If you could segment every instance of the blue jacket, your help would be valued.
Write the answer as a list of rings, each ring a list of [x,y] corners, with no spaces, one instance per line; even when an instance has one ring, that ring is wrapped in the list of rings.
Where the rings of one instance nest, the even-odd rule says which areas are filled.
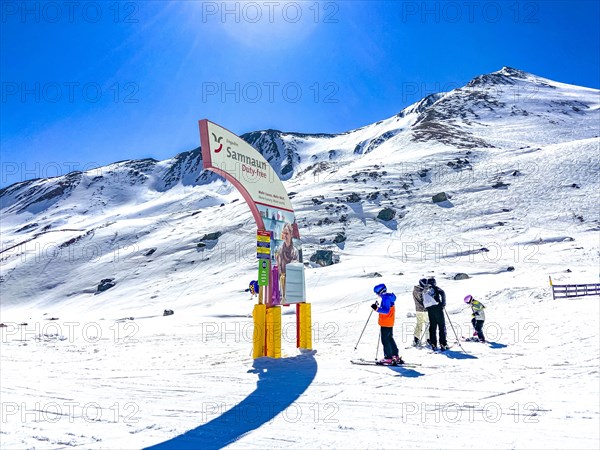
[[[378,324],[382,327],[393,327],[395,320],[395,302],[396,298],[395,294],[391,293],[384,293],[381,297],[381,303],[379,307],[376,312],[379,313],[379,317]]]
[[[391,307],[395,305],[396,296],[392,293],[384,293],[381,297],[381,303],[379,307],[376,312],[382,314],[388,314],[390,311]]]
[[[391,292],[387,292],[381,296],[381,304],[377,310],[378,314],[386,314],[390,312],[390,308],[396,303],[396,294],[392,294]]]

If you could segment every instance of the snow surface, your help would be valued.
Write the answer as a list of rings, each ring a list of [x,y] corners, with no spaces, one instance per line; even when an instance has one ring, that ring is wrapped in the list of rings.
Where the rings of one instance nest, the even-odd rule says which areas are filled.
[[[241,196],[224,181],[195,185],[188,180],[168,189],[153,190],[169,163],[160,161],[145,178],[130,172],[125,162],[81,174],[84,180],[62,196],[18,209],[26,200],[8,189],[2,201],[0,286],[1,292],[0,327],[0,448],[7,448],[476,448],[600,448],[600,300],[597,296],[553,301],[549,284],[600,282],[600,91],[562,84],[506,68],[473,84],[485,86],[486,100],[481,104],[481,90],[465,87],[412,106],[393,118],[333,137],[282,135],[297,155],[293,177],[286,181],[298,218],[306,262],[316,249],[333,249],[340,262],[329,267],[307,266],[308,301],[312,304],[314,352],[299,352],[295,347],[295,309],[283,308],[282,359],[252,358],[252,308],[255,301],[243,290],[256,275],[255,224]],[[470,334],[470,310],[461,299],[470,293],[486,305],[486,344],[465,342],[442,355],[410,347],[415,320],[411,289],[420,277],[434,275],[448,296],[448,338]],[[405,361],[422,365],[412,368],[354,366],[349,359],[382,357],[375,316],[371,316],[372,287],[382,281],[398,296],[395,337]],[[437,140],[414,140],[416,126],[424,120],[423,107],[434,120],[489,145],[468,147]],[[392,207],[398,215],[387,223],[376,218],[383,207]],[[114,278],[116,286],[99,294],[96,287],[105,278]],[[223,232],[221,238],[197,247],[205,233]],[[452,195],[448,201],[434,204],[431,197],[441,191]],[[48,190],[61,180],[35,180],[35,185]],[[347,241],[335,245],[332,238],[343,231]],[[515,87],[529,94],[525,100],[515,96]],[[453,280],[456,273],[468,273],[469,280]],[[347,200],[355,192],[361,202]],[[167,307],[176,313],[162,317]]]

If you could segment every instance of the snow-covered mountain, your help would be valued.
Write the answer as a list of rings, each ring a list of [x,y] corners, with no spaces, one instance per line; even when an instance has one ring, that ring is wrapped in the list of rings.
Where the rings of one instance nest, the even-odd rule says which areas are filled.
[[[22,371],[40,361],[53,365],[52,355],[60,355],[71,367],[55,367],[48,377],[83,382],[89,370],[97,381],[77,391],[83,399],[99,402],[105,413],[125,389],[130,391],[141,422],[126,422],[127,411],[119,411],[120,420],[87,424],[75,435],[66,428],[20,420],[20,414],[9,416],[0,436],[12,446],[137,447],[159,443],[204,424],[235,432],[231,439],[193,441],[205,448],[233,443],[242,447],[399,447],[480,446],[481,441],[462,439],[474,424],[462,421],[455,432],[427,431],[444,435],[446,440],[420,436],[425,421],[406,419],[398,409],[394,421],[408,429],[409,440],[387,441],[383,433],[398,433],[396,425],[372,423],[367,411],[373,397],[386,411],[404,400],[382,398],[368,381],[383,376],[380,368],[348,374],[345,388],[327,377],[338,376],[339,360],[348,360],[369,311],[373,283],[384,281],[399,297],[398,341],[408,345],[413,284],[423,275],[435,275],[448,294],[448,313],[459,324],[469,323],[461,298],[469,292],[487,304],[500,337],[493,357],[438,359],[431,387],[449,385],[460,391],[464,377],[483,386],[482,397],[523,387],[524,394],[516,399],[518,407],[535,403],[543,425],[514,425],[528,436],[507,438],[510,421],[497,432],[483,419],[479,434],[497,437],[498,447],[529,447],[549,442],[561,448],[572,445],[569,417],[578,431],[577,447],[598,447],[598,427],[598,302],[595,298],[552,303],[547,281],[598,282],[600,249],[600,90],[567,85],[507,67],[478,77],[459,89],[429,96],[382,121],[340,134],[307,134],[269,130],[250,132],[242,137],[260,151],[284,180],[296,211],[304,246],[309,300],[313,305],[316,356],[302,355],[280,363],[264,362],[282,399],[281,414],[294,405],[305,413],[297,422],[265,420],[254,427],[240,419],[231,427],[217,421],[226,415],[215,412],[201,422],[197,418],[225,398],[223,413],[245,398],[244,390],[256,380],[242,368],[252,365],[246,334],[252,303],[243,291],[255,274],[255,226],[247,206],[232,186],[210,172],[203,172],[200,149],[182,153],[167,161],[131,160],[55,178],[23,181],[0,190],[1,234],[0,263],[1,323],[29,323],[28,334],[14,327],[2,328],[2,393],[7,402],[30,405],[37,398],[75,398],[53,381],[31,394],[28,390],[37,376]],[[45,337],[47,324],[69,322],[94,323],[108,337],[125,317],[141,318],[161,314],[166,307],[175,310],[175,316],[128,322],[136,333],[136,342],[119,339],[94,340],[76,333],[64,342]],[[337,263],[325,268],[308,260],[318,250],[329,250]],[[459,397],[431,390],[444,403],[478,399],[472,392]],[[536,369],[528,382],[523,367],[545,366],[550,360],[561,372]],[[563,342],[575,327],[586,352]],[[404,357],[428,364],[427,356],[410,348]],[[332,415],[338,422],[310,419],[308,411]],[[538,327],[534,344],[523,338],[531,323]],[[364,337],[374,348],[377,330],[373,323]],[[409,386],[395,388],[420,407]],[[585,377],[572,383],[555,381],[570,374]],[[554,388],[570,393],[571,401],[550,393]],[[231,375],[235,385],[223,387],[218,380]],[[117,382],[113,371],[124,371],[128,381]],[[284,336],[288,355],[294,354],[294,344]],[[271,440],[274,435],[287,436],[287,443]],[[207,380],[201,389],[193,372]],[[93,395],[105,385],[101,402]],[[158,389],[166,396],[152,403]],[[506,337],[522,333],[507,346]],[[501,411],[511,410],[507,399]],[[316,429],[318,437],[305,440]],[[179,397],[177,385],[187,394]]]
[[[572,206],[568,214],[558,214],[550,230],[567,228],[580,221],[579,227],[594,229],[598,227],[594,193],[597,186],[593,175],[598,173],[599,91],[566,85],[506,67],[500,71],[475,78],[464,87],[444,94],[433,94],[388,119],[338,135],[311,135],[270,130],[248,133],[242,137],[259,150],[288,184],[305,229],[303,234],[308,244],[331,243],[332,233],[343,232],[357,220],[365,229],[386,226],[365,220],[377,216],[377,209],[386,205],[398,211],[396,237],[415,221],[433,222],[420,214],[440,214],[435,207],[421,212],[421,202],[439,191],[449,190],[464,202],[479,191],[482,198],[500,203],[511,211],[499,212],[490,224],[509,220],[513,231],[531,227],[531,220],[557,212],[552,197],[567,201]],[[237,193],[211,172],[203,171],[199,148],[160,162],[152,159],[123,161],[85,172],[74,172],[61,177],[24,181],[0,190],[0,205],[2,213],[2,287],[10,305],[46,300],[52,303],[75,298],[95,287],[100,278],[120,277],[117,260],[98,274],[97,263],[120,253],[119,262],[138,259],[147,249],[157,247],[156,239],[173,244],[184,259],[194,260],[196,265],[211,264],[209,251],[199,259],[192,251],[204,233],[229,230],[238,238],[252,234],[252,225],[239,230],[241,223],[248,225],[249,216]],[[469,206],[468,211],[459,211],[450,223],[436,231],[446,237],[457,236],[457,220],[466,215],[483,219],[482,208]],[[73,277],[70,269],[59,275],[48,267],[59,266],[64,257],[81,276]],[[170,227],[192,226],[194,231],[172,237]],[[572,177],[579,172],[590,175],[588,184]],[[547,195],[556,192],[543,203],[527,196]],[[518,195],[521,207],[507,200]],[[325,229],[310,226],[325,221]],[[348,235],[348,244],[359,236]],[[530,239],[544,238],[542,232]],[[171,262],[170,251],[163,255]]]

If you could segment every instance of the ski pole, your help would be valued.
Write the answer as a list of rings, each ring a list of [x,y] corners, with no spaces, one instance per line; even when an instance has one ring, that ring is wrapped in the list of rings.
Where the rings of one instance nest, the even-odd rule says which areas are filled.
[[[456,340],[457,343],[461,349],[464,353],[467,353],[462,346],[455,330],[448,314],[445,307],[444,306],[444,311],[454,333]]]
[[[356,350],[364,332],[366,328],[371,316],[373,312],[373,309],[371,309],[371,312],[360,335],[355,347],[354,350]]]
[[[377,342],[377,346],[376,351],[375,361],[379,360],[378,359],[378,352],[379,344],[381,340],[381,331],[380,329],[379,338]]]
[[[422,343],[423,339],[424,338],[426,333],[429,328],[429,321],[426,326],[425,325],[424,330],[422,334],[421,335],[420,339],[420,343]]]

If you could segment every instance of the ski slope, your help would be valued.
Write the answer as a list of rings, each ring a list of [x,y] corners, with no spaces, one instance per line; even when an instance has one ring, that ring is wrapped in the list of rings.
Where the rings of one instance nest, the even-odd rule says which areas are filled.
[[[446,448],[598,448],[600,441],[600,314],[598,297],[553,300],[548,283],[598,283],[600,274],[600,110],[599,91],[562,84],[506,68],[455,91],[429,99],[379,123],[332,137],[280,135],[280,153],[295,155],[294,173],[285,183],[297,213],[305,261],[318,249],[331,249],[340,262],[324,268],[307,262],[307,289],[313,317],[313,352],[299,352],[295,347],[295,315],[292,307],[283,310],[282,359],[251,359],[253,298],[243,289],[256,277],[255,226],[248,208],[233,187],[216,178],[197,183],[198,177],[182,169],[180,181],[167,189],[164,175],[175,162],[124,162],[78,175],[77,184],[51,178],[9,188],[1,193],[2,221],[1,285],[0,338],[1,448],[8,448]],[[469,293],[486,305],[486,344],[463,342],[442,355],[410,347],[415,322],[412,287],[424,276],[434,276],[447,295],[448,339],[470,335],[470,308],[461,301]],[[395,337],[405,361],[421,365],[414,368],[373,367],[350,365],[350,359],[382,357],[375,315],[371,316],[372,287],[382,282],[397,295]],[[515,101],[514,91],[498,91],[498,80],[528,92],[527,102]],[[376,217],[385,206],[396,210],[396,218],[385,223]],[[423,140],[418,125],[445,132]],[[96,288],[102,279],[114,279],[115,286],[100,294]],[[204,234],[223,232],[218,241],[201,241]],[[450,200],[433,204],[432,196],[444,191]],[[456,130],[481,145],[468,147]],[[332,243],[338,232],[347,236],[343,243]],[[467,273],[468,280],[454,280],[456,273]],[[173,316],[162,316],[163,309],[174,309]],[[51,196],[59,182],[63,194]]]

